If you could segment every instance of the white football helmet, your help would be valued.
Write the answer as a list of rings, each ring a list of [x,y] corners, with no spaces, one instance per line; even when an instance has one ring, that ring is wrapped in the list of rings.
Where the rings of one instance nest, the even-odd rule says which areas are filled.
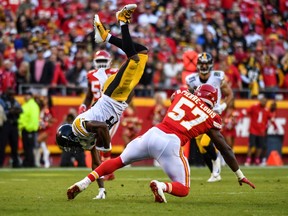
[[[93,61],[95,69],[103,68],[106,69],[110,68],[111,66],[112,59],[110,54],[106,51],[104,50],[100,50],[98,51],[94,54],[94,56]]]

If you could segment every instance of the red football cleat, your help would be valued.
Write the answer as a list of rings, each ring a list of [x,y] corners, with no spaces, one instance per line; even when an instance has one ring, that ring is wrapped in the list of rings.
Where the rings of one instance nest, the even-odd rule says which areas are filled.
[[[81,191],[79,187],[76,185],[72,185],[72,186],[68,188],[67,192],[67,196],[68,200],[74,199]]]

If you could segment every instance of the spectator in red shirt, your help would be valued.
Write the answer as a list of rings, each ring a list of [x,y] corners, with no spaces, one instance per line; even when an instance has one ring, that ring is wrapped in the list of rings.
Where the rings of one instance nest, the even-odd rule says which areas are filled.
[[[13,64],[10,60],[6,59],[3,63],[3,68],[0,68],[0,94],[4,93],[7,90],[5,89],[11,88],[15,90],[16,86],[16,81],[15,74],[12,70]]]
[[[279,90],[278,89],[278,75],[277,62],[277,58],[275,55],[269,54],[271,55],[266,55],[264,58],[264,64],[262,68],[261,73],[263,77],[265,88],[267,91],[266,97],[269,98],[274,99],[275,95],[275,91]]]
[[[68,83],[68,82],[66,78],[65,74],[61,67],[61,62],[57,60],[57,56],[54,54],[53,53],[50,57],[50,59],[54,64],[55,65],[54,69],[52,82],[52,86],[63,85],[67,85]]]
[[[252,162],[252,155],[254,146],[256,148],[255,155],[255,159],[254,161],[255,165],[260,165],[260,158],[262,151],[262,150],[265,146],[266,132],[268,123],[271,118],[271,114],[267,107],[266,109],[267,99],[264,97],[262,97],[257,104],[253,105],[247,109],[242,111],[243,116],[244,115],[248,115],[250,117],[249,140],[249,144],[245,166],[250,166]]]

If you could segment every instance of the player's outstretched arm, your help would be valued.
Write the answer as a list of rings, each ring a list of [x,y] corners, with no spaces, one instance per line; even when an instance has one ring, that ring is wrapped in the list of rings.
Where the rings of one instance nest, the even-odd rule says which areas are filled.
[[[234,153],[233,152],[231,148],[226,142],[223,136],[218,129],[210,129],[207,133],[207,134],[211,139],[215,145],[218,150],[220,151],[222,156],[227,164],[235,174],[237,176],[239,184],[242,185],[242,183],[248,184],[250,186],[254,189],[255,189],[255,185],[246,178],[240,169]]]
[[[85,96],[85,98],[83,102],[79,107],[78,110],[78,114],[80,114],[86,111],[87,109],[88,108],[89,108],[92,102],[93,98],[93,94],[91,90],[91,85],[92,84],[88,83],[88,88],[87,92]]]

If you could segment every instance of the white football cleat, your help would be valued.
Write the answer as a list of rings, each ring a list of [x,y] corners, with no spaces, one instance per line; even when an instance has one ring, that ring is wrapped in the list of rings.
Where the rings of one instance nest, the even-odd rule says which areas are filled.
[[[152,180],[150,183],[150,187],[154,195],[155,201],[155,202],[164,203],[162,202],[167,203],[164,193],[160,185],[160,182],[156,180]]]
[[[212,162],[212,172],[214,176],[216,176],[220,175],[221,171],[221,156],[218,152],[217,157],[215,161],[213,159]]]
[[[99,188],[99,192],[97,196],[92,199],[105,199],[106,197],[106,193],[105,188]]]
[[[110,31],[111,30],[107,30],[103,24],[102,24],[98,15],[96,14],[95,13],[94,20],[94,33],[95,31],[94,39],[96,43],[101,43],[106,41],[108,34]]]
[[[206,181],[209,182],[214,182],[221,181],[221,176],[219,175],[215,176],[215,174],[214,176],[212,172],[211,177]]]
[[[127,4],[129,5],[125,5],[120,11],[116,12],[116,18],[119,23],[121,21],[127,24],[131,22],[132,15],[135,10],[137,7],[137,5],[135,4]]]

